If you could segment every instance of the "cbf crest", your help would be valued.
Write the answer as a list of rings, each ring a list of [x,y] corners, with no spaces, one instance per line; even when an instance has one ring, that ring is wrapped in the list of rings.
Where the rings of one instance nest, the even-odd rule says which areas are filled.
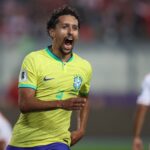
[[[77,75],[77,76],[74,77],[74,84],[73,85],[75,90],[79,90],[81,86],[82,82],[82,78],[81,77]]]

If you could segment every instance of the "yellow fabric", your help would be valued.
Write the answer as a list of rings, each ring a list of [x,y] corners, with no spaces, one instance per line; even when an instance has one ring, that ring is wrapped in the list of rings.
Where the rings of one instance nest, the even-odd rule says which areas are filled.
[[[92,71],[90,64],[85,60],[80,57],[74,53],[71,58],[68,62],[64,63],[47,48],[45,49],[33,52],[26,56],[23,62],[20,73],[19,82],[19,88],[28,87],[26,88],[31,88],[36,90],[36,96],[39,100],[44,101],[59,100],[63,100],[80,95],[84,95],[84,96],[88,95],[90,86],[90,82]],[[12,136],[10,145],[14,146],[23,147],[31,147],[40,145],[44,145],[56,142],[61,142],[70,145],[70,133],[69,131],[71,115],[72,111],[68,111],[61,109],[57,109],[55,110],[45,111],[21,114],[14,128]]]

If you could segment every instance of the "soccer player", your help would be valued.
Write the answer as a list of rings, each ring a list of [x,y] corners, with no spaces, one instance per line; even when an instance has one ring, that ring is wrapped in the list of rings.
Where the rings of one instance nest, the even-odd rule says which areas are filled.
[[[137,110],[135,116],[134,127],[134,131],[133,146],[133,150],[143,150],[143,143],[141,137],[141,133],[145,118],[145,117],[150,105],[150,75],[147,75],[144,80],[142,86],[142,91],[137,100]]]
[[[38,51],[32,52],[26,56],[23,62],[20,73],[19,80],[19,105],[21,112],[19,119],[15,125],[10,143],[6,150],[69,150],[71,146],[77,143],[84,135],[87,122],[89,108],[88,95],[90,86],[90,82],[92,71],[91,66],[88,61],[80,57],[72,51],[74,46],[75,41],[78,39],[79,34],[80,22],[79,17],[75,10],[71,7],[65,6],[54,11],[51,16],[47,24],[48,33],[52,40],[52,45]],[[69,129],[70,128],[71,118],[72,111],[78,111],[77,128],[76,130],[71,132]]]
[[[12,128],[10,123],[4,115],[0,112],[0,150],[5,150],[7,145],[8,145],[11,135],[12,131]]]

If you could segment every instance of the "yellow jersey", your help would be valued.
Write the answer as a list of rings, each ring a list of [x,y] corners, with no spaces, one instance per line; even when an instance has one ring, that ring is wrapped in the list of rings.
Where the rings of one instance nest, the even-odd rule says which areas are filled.
[[[67,100],[66,99],[78,96],[79,95],[83,96],[87,96],[89,92],[92,70],[91,66],[88,61],[80,57],[76,54],[72,52],[72,56],[67,62],[63,62],[47,48],[38,51],[32,52],[26,56],[23,62],[20,73],[19,78],[19,88],[31,88],[36,90],[36,98],[42,101]],[[21,113],[19,118],[17,122],[14,127],[10,145],[20,147],[32,147],[42,145],[46,145],[51,143],[60,142],[70,145],[70,133],[69,131],[72,111],[69,111],[61,109],[57,109],[55,110],[46,111],[32,112],[23,114]]]

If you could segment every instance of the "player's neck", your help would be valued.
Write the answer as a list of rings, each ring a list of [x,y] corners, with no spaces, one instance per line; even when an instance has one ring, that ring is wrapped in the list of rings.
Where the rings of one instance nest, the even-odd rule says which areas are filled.
[[[65,54],[59,50],[53,47],[54,46],[50,46],[48,47],[51,52],[59,58],[62,62],[66,62],[72,57],[72,53],[66,54]]]

